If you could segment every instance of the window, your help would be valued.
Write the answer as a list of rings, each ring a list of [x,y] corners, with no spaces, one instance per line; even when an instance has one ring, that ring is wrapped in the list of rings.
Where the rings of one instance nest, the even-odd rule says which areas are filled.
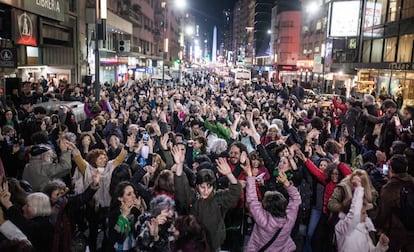
[[[413,48],[414,34],[409,34],[411,35],[404,35],[400,36],[399,41],[398,53],[397,58],[397,62],[411,62],[413,59],[412,60]]]
[[[322,26],[322,22],[321,21],[317,21],[316,25],[316,29],[317,31],[321,30]]]
[[[397,4],[397,0],[390,0],[389,3],[388,12],[387,21],[389,22],[396,21],[398,18],[398,11],[397,13],[398,8]]]
[[[363,53],[362,62],[365,63],[369,63],[371,50],[371,44],[372,40],[366,40],[368,41],[364,41],[363,46]]]
[[[402,13],[402,17],[403,19],[407,18],[414,17],[414,1],[403,1]]]
[[[280,39],[280,43],[288,43],[292,42],[291,39],[293,37],[287,36],[282,36]]]
[[[377,40],[373,40],[372,47],[372,48],[371,62],[381,62],[382,58],[382,54],[383,50],[382,51],[383,46],[383,43],[384,39],[375,39]]]
[[[394,62],[395,60],[396,50],[397,42],[397,38],[395,37],[391,38],[387,38],[385,39],[384,52],[384,62]]]

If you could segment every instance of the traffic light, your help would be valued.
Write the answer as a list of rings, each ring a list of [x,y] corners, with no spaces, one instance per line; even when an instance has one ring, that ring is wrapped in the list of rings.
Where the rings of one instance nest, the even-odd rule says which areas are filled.
[[[125,41],[124,40],[120,40],[118,43],[118,51],[120,52],[124,52],[126,48],[125,47]]]

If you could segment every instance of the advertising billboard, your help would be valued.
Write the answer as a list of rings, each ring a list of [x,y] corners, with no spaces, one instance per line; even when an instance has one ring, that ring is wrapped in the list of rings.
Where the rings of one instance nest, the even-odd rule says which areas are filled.
[[[360,8],[360,1],[341,1],[339,2],[332,2],[331,7],[330,24],[329,29],[329,33],[330,37],[348,37],[357,36],[358,32],[358,28]]]

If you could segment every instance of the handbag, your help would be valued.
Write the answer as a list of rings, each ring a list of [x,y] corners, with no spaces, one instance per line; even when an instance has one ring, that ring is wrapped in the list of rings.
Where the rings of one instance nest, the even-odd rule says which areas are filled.
[[[282,229],[281,227],[273,236],[263,247],[258,250],[258,252],[265,252],[275,240],[278,236],[280,233]]]

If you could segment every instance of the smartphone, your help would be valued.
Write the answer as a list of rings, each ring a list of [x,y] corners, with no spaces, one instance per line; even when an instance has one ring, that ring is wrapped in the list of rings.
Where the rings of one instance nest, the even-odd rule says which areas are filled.
[[[389,165],[387,164],[383,164],[382,171],[384,176],[385,174],[387,177],[389,170]]]
[[[262,173],[256,176],[256,178],[257,182],[259,180],[263,180],[263,179],[265,175],[265,173]]]
[[[149,140],[149,134],[146,132],[144,132],[142,136],[142,138],[144,142],[148,142]]]

